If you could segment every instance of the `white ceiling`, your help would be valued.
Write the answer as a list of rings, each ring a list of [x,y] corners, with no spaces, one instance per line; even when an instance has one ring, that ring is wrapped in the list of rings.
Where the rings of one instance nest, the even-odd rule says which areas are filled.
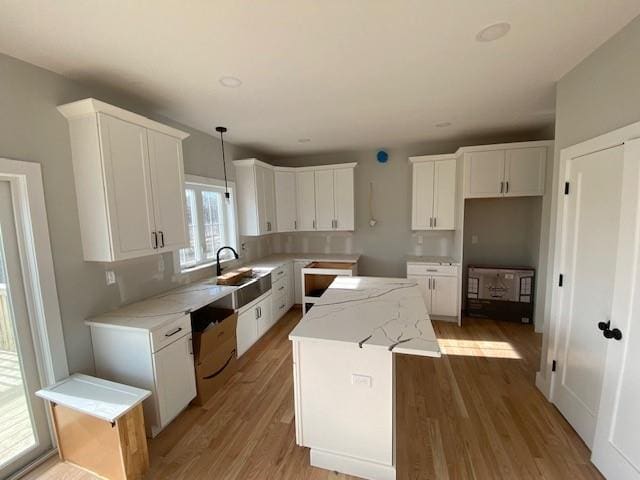
[[[371,148],[465,136],[543,127],[554,122],[554,82],[640,13],[639,0],[234,0],[222,1],[116,0],[2,0],[0,10],[0,48],[2,52],[75,79],[116,87],[157,106],[157,113],[210,133],[217,124],[228,126],[228,140],[272,153],[289,154],[358,148]],[[474,40],[480,29],[501,20],[512,24],[509,35],[489,44]],[[225,75],[238,77],[244,82],[238,89],[223,88],[217,80]],[[449,128],[435,128],[436,122],[453,122]],[[299,138],[311,138],[309,143],[298,143]]]

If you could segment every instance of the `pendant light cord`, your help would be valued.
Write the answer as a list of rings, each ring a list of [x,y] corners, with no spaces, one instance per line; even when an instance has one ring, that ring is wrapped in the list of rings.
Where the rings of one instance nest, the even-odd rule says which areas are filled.
[[[220,137],[222,150],[223,170],[224,174],[225,188],[225,198],[229,200],[230,196],[228,189],[227,173],[226,168],[226,163],[224,143],[223,133],[228,130],[224,127],[216,127],[216,131],[220,132]]]

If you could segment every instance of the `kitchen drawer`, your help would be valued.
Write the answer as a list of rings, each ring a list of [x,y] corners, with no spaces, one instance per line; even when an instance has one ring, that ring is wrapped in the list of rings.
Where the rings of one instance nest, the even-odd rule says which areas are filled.
[[[289,264],[284,264],[272,270],[271,274],[272,278],[272,282],[275,283],[284,278],[287,276],[287,265]]]
[[[151,341],[152,351],[156,352],[184,335],[191,332],[191,318],[189,314],[182,314],[174,320],[152,331],[151,332]]]
[[[457,276],[459,267],[455,265],[431,265],[415,263],[407,263],[407,275],[414,275],[435,276],[439,275],[444,276]]]
[[[272,284],[272,291],[273,295],[278,296],[282,295],[287,293],[289,284],[288,280],[289,279],[285,277]]]
[[[276,322],[279,319],[287,312],[288,308],[288,296],[287,293],[275,296],[273,302],[272,306],[273,312],[273,317]]]

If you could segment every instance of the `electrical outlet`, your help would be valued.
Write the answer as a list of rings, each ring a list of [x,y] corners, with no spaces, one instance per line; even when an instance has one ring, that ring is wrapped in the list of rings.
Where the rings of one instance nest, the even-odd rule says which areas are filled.
[[[418,235],[417,238],[417,243],[418,245],[422,245],[423,243],[423,237],[422,235]]]
[[[116,277],[115,272],[111,270],[108,270],[104,273],[106,273],[106,281],[107,285],[112,285],[116,283]]]
[[[472,235],[471,239],[471,243],[473,244],[477,244],[479,240],[478,241],[478,236],[476,235]]]
[[[362,387],[371,388],[372,384],[372,377],[367,375],[356,374],[352,374],[351,379],[351,381],[352,385]]]

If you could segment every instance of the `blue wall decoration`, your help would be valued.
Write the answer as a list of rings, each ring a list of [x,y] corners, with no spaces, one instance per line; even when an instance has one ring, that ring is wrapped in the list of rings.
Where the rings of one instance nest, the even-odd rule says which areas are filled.
[[[387,152],[383,150],[381,150],[377,152],[377,160],[378,162],[383,164],[387,162],[389,157]]]

